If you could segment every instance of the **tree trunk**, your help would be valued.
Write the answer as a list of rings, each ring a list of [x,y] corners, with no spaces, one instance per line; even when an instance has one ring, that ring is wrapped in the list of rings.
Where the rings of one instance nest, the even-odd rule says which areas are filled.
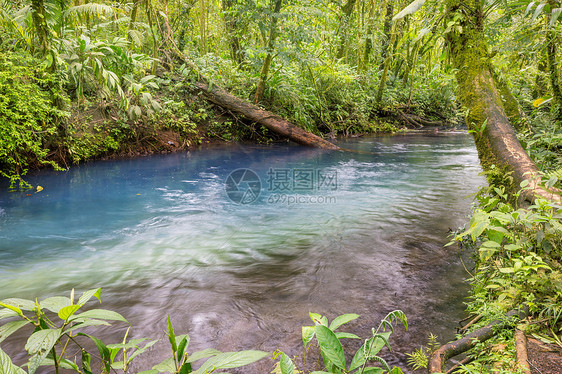
[[[294,125],[280,117],[243,100],[217,87],[210,90],[207,84],[199,82],[194,85],[201,90],[205,97],[216,104],[226,109],[239,113],[247,118],[264,126],[270,130],[299,144],[319,148],[336,150],[340,150],[341,148],[330,142],[320,137],[306,131]]]
[[[394,2],[391,0],[387,0],[386,5],[386,12],[383,27],[383,34],[381,44],[380,70],[384,70],[384,65],[388,52],[389,47],[395,44],[391,40],[392,33],[391,35],[392,20],[394,8]]]
[[[386,83],[388,72],[390,65],[392,57],[392,48],[394,44],[396,37],[396,21],[392,26],[390,32],[391,35],[389,44],[387,46],[385,53],[385,57],[382,66],[382,72],[376,97],[376,102],[378,103],[382,102],[382,99]]]
[[[152,7],[150,1],[146,4],[146,11],[149,27],[151,31],[152,39],[152,54],[153,60],[151,70],[151,74],[155,75],[158,65],[158,43],[155,29],[155,25],[153,24]]]
[[[231,58],[239,65],[243,64],[244,58],[239,35],[238,34],[238,20],[230,13],[234,4],[234,0],[223,0],[222,4],[223,10],[223,14],[228,41],[230,49]]]
[[[545,190],[540,185],[540,176],[536,166],[521,146],[505,112],[499,91],[496,86],[491,70],[488,53],[488,48],[484,32],[484,14],[481,0],[460,1],[456,0],[447,0],[449,14],[461,12],[464,16],[462,24],[463,30],[462,35],[452,31],[447,34],[447,40],[450,45],[451,54],[453,65],[457,70],[456,77],[459,87],[461,103],[469,109],[467,124],[473,133],[481,164],[486,171],[495,171],[494,176],[505,179],[501,182],[508,184],[513,193],[518,190],[521,182],[528,180],[530,189],[522,193],[524,200],[533,201],[535,195],[561,202],[561,196]]]
[[[129,30],[133,30],[135,28],[134,25],[136,21],[138,12],[138,7],[140,3],[143,0],[134,0],[133,2],[133,6],[131,12],[129,27]]]
[[[365,41],[365,46],[360,70],[364,70],[368,67],[370,55],[372,50],[372,46],[373,42],[372,43],[373,34],[374,14],[376,6],[375,0],[371,1],[371,7],[369,11],[366,30]]]
[[[207,34],[208,12],[208,8],[207,4],[205,0],[200,0],[199,28],[200,36],[200,51],[201,55],[205,55],[208,49],[207,42]]]
[[[535,84],[533,88],[533,92],[532,94],[534,98],[539,98],[545,95],[548,90],[548,83],[546,78],[547,72],[547,65],[546,56],[543,54],[538,55],[537,68],[537,73],[535,77]]]
[[[555,115],[558,120],[562,120],[562,88],[561,90],[557,62],[556,60],[558,40],[557,35],[554,29],[549,27],[550,19],[550,12],[556,7],[555,0],[549,0],[548,3],[550,7],[550,10],[546,19],[548,31],[546,36],[547,40],[546,50],[548,63],[549,74],[551,86],[555,104],[557,108],[554,110],[556,111]]]
[[[342,6],[342,18],[340,24],[340,45],[336,57],[337,59],[341,59],[345,54],[347,42],[348,29],[350,26],[350,21],[353,10],[355,6],[356,0],[348,0],[346,4]]]
[[[273,57],[275,41],[277,34],[277,16],[281,10],[282,0],[276,0],[270,25],[270,31],[267,46],[267,54],[263,65],[260,74],[260,79],[258,83],[254,100],[256,104],[262,99],[263,93],[265,89],[265,85],[268,78],[270,68]]]
[[[45,56],[49,51],[49,33],[48,26],[46,20],[46,12],[44,4],[44,0],[32,0],[32,16],[35,32],[37,39],[39,47],[40,52]]]

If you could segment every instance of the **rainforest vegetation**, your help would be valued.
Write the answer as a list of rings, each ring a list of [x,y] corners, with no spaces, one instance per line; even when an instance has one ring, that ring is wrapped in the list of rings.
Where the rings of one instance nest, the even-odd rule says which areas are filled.
[[[502,331],[490,341],[478,343],[458,371],[468,373],[517,372],[514,333],[518,329],[545,342],[562,345],[562,217],[560,190],[562,182],[562,2],[558,0],[413,0],[95,0],[0,0],[0,175],[11,189],[32,188],[25,179],[29,170],[45,167],[63,171],[78,163],[105,157],[141,155],[187,149],[211,140],[269,142],[286,140],[302,130],[303,144],[330,148],[332,138],[381,132],[392,133],[407,129],[465,129],[473,135],[489,186],[477,194],[478,205],[467,227],[453,234],[452,243],[475,255],[475,266],[469,270],[472,287],[468,311],[476,317],[468,330],[476,329],[525,303],[531,316]],[[76,302],[74,297],[41,302],[3,300],[0,318],[22,317],[0,327],[0,340],[30,322],[37,328],[28,343],[31,373],[46,359],[58,372],[59,366],[86,373],[90,372],[90,354],[82,350],[78,363],[58,355],[56,348],[65,334],[71,342],[76,326],[102,324],[106,320],[124,320],[108,311],[78,315],[78,309],[99,292],[94,290]],[[375,355],[387,344],[394,320],[407,325],[400,312],[383,321],[384,330],[375,330],[348,367],[335,329],[355,317],[348,316],[331,325],[320,315],[310,315],[316,325],[302,332],[305,347],[316,335],[328,373],[395,371]],[[185,352],[189,338],[175,335],[170,322],[168,334],[174,357],[153,371],[191,372],[191,359],[222,356],[210,351],[190,358]],[[128,361],[151,346],[143,340],[108,346],[92,337],[108,373],[118,351],[125,352],[118,365],[126,372]],[[413,367],[426,367],[438,344],[434,341],[410,355]],[[282,353],[276,371],[285,374],[297,370],[290,358]],[[20,372],[0,350],[0,363],[6,372]],[[46,309],[59,314],[61,325],[55,325],[44,315]],[[256,351],[240,359],[250,363],[264,356]],[[364,366],[370,360],[384,363],[376,370]],[[137,349],[130,357],[125,349]]]

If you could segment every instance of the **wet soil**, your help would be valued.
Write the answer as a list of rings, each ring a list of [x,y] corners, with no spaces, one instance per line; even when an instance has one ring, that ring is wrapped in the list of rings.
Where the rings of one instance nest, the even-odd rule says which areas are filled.
[[[562,347],[556,345],[543,343],[535,339],[528,339],[528,358],[532,374],[562,374]]]

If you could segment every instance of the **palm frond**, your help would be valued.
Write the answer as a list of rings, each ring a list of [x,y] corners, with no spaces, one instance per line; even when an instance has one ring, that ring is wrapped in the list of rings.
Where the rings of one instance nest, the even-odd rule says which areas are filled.
[[[140,31],[132,29],[130,30],[128,30],[128,36],[133,44],[137,46],[141,46],[143,43],[143,35]]]
[[[105,4],[97,3],[86,3],[88,4],[83,4],[71,7],[66,10],[66,15],[70,15],[74,14],[81,15],[97,16],[111,14],[115,13],[116,9],[113,7]]]

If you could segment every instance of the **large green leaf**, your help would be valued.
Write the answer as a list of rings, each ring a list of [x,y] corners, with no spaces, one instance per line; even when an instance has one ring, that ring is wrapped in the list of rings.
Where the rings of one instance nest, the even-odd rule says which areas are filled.
[[[329,326],[330,330],[334,331],[339,327],[353,320],[357,319],[360,316],[356,314],[345,314],[339,316],[335,318]]]
[[[133,353],[128,356],[128,361],[129,363],[137,356],[143,353],[148,349],[158,342],[160,340],[155,340],[147,343],[141,348],[137,348]]]
[[[1,342],[18,330],[22,327],[30,323],[28,320],[17,320],[19,321],[15,321],[7,323],[1,326],[0,327],[0,342]]]
[[[13,364],[9,356],[4,352],[0,348],[0,373],[5,374],[26,374],[24,370]]]
[[[174,355],[177,351],[177,343],[175,337],[175,333],[169,315],[167,320],[168,324],[168,336],[170,344],[171,344],[172,350],[174,353]]]
[[[212,372],[216,370],[241,367],[252,363],[264,358],[270,354],[266,352],[253,350],[246,350],[248,351],[222,353],[209,359],[197,370],[192,374],[203,374]]]
[[[31,357],[28,363],[28,370],[29,374],[33,374],[42,363],[51,350],[58,341],[62,334],[62,329],[48,329],[46,330],[40,330],[32,334],[28,339],[25,348],[29,353]]]
[[[321,351],[324,357],[337,367],[343,370],[346,370],[345,356],[342,345],[333,332],[328,328],[324,326],[320,325],[316,325],[315,328],[316,337],[318,341]]]
[[[88,319],[83,322],[80,322],[76,323],[65,330],[64,333],[68,333],[76,330],[90,326],[98,326],[102,325],[106,326],[110,326],[110,323],[109,323],[105,321],[94,319]]]
[[[81,306],[81,305],[77,304],[79,305],[72,305],[66,306],[62,308],[58,311],[58,314],[59,318],[65,321],[69,319]]]
[[[309,315],[312,321],[316,324],[320,324],[326,326],[328,326],[328,322],[326,317],[316,313],[309,312]]]
[[[30,336],[27,341],[25,348],[31,356],[38,353],[49,352],[50,350],[56,343],[62,334],[62,329],[47,329],[37,331]]]
[[[189,342],[189,337],[190,336],[186,335],[177,343],[178,349],[177,354],[177,358],[178,362],[181,362],[185,352],[185,350]]]
[[[403,10],[393,17],[393,20],[397,20],[405,17],[406,16],[414,13],[421,8],[426,1],[427,0],[416,0],[411,3],[405,8]]]
[[[302,339],[304,347],[306,348],[306,347],[311,341],[314,337],[315,333],[314,326],[303,326],[302,329]]]
[[[189,355],[187,360],[185,361],[188,362],[194,362],[201,359],[206,358],[213,356],[215,356],[222,353],[222,352],[215,349],[210,348],[200,351],[194,352],[193,354]]]
[[[12,306],[17,308],[21,310],[32,311],[36,308],[36,305],[34,301],[24,299],[14,298],[8,298],[10,299],[5,299],[0,302],[0,306],[1,305],[5,307]],[[2,305],[2,304],[6,304],[7,305]]]
[[[280,358],[280,366],[281,374],[294,374],[295,370],[296,369],[294,364],[290,357],[284,353],[283,352]]]
[[[14,317],[18,315],[18,313],[12,309],[4,308],[5,309],[0,309],[0,320],[6,318]]]
[[[17,315],[22,316],[23,318],[23,313],[21,309],[15,306],[1,302],[0,301],[0,306],[7,308],[9,310]],[[3,318],[5,318],[4,316]]]
[[[176,371],[175,363],[173,357],[171,357],[164,360],[160,363],[152,367],[153,370],[157,370],[159,372],[170,372],[172,373]]]
[[[345,332],[336,332],[335,334],[338,339],[348,338],[349,339],[361,339],[360,337],[354,334]]]
[[[87,302],[94,296],[101,302],[101,288],[96,288],[98,289],[87,290],[89,291],[84,292],[80,298],[79,299],[78,304],[84,305]]]
[[[52,312],[57,313],[64,307],[71,305],[71,303],[70,298],[59,296],[54,296],[56,297],[52,297],[42,300],[39,304],[42,309],[46,309]]]
[[[349,368],[349,372],[356,369],[360,367],[366,362],[365,351],[366,346],[364,343],[357,351],[353,358]]]
[[[93,309],[88,311],[81,313],[77,315],[74,315],[68,320],[73,321],[79,319],[91,318],[105,320],[110,320],[121,321],[127,323],[128,322],[123,316],[116,312],[108,310],[102,309]]]

